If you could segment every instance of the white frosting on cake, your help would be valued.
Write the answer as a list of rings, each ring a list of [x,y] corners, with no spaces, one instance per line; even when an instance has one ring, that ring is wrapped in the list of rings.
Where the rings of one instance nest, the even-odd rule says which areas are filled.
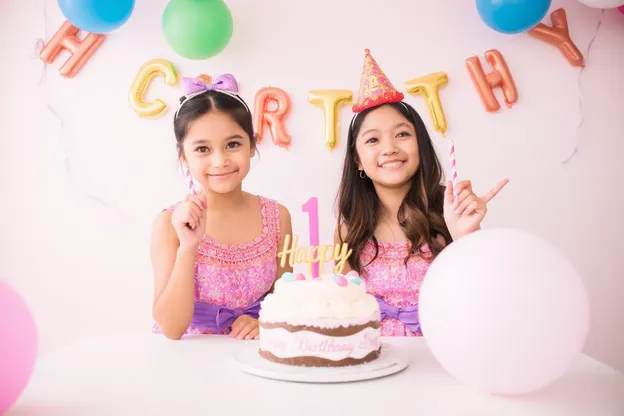
[[[355,276],[338,276],[330,274],[315,278],[306,275],[304,280],[292,279],[293,275],[289,275],[289,279],[282,277],[276,281],[273,293],[267,295],[261,304],[260,320],[266,322],[285,322],[294,325],[317,325],[323,327],[331,327],[362,324],[380,319],[378,304],[374,296],[367,294],[364,281]],[[303,275],[297,273],[298,279],[303,279]]]
[[[283,328],[265,329],[261,327],[260,346],[261,350],[269,351],[279,358],[310,357],[318,357],[333,361],[340,361],[348,358],[361,359],[380,348],[380,336],[379,329],[374,329],[369,327],[353,335],[338,337],[332,337],[308,331],[300,331],[292,333]]]

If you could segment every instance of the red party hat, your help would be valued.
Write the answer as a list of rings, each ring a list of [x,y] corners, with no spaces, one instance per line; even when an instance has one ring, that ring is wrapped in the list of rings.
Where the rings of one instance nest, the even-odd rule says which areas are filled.
[[[385,74],[380,68],[370,53],[370,49],[366,49],[364,62],[360,85],[358,100],[352,107],[353,112],[358,113],[366,109],[388,103],[399,102],[404,99],[404,95],[396,89]]]

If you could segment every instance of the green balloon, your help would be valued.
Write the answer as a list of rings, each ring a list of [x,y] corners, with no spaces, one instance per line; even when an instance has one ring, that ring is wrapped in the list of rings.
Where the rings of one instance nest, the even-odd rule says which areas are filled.
[[[166,40],[177,54],[186,58],[198,60],[209,58],[221,52],[228,43],[231,38],[233,30],[233,25],[231,12],[223,0],[171,0],[164,11],[162,21],[163,29]]]

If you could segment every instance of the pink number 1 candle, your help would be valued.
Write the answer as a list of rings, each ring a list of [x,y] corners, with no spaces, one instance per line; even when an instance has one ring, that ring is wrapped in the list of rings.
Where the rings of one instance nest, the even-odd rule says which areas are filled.
[[[302,207],[302,211],[308,213],[309,219],[309,232],[310,246],[315,247],[319,245],[319,232],[318,209],[318,197],[311,197]],[[313,277],[319,277],[319,262],[315,262],[312,266]]]

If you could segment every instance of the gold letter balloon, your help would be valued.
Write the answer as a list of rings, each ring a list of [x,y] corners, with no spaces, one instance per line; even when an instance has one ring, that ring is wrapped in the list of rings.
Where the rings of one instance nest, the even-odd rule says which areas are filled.
[[[444,136],[447,129],[447,123],[439,94],[439,88],[448,84],[448,77],[446,73],[442,72],[437,72],[413,79],[404,83],[409,94],[423,96],[427,104],[429,112],[433,122],[434,128]]]
[[[311,90],[308,96],[309,103],[323,108],[324,115],[325,135],[325,143],[332,151],[338,142],[338,119],[338,107],[352,103],[352,92],[349,90]]]
[[[158,75],[162,75],[166,84],[170,86],[176,86],[178,83],[178,73],[174,65],[169,61],[162,59],[153,59],[142,65],[135,78],[130,89],[129,99],[132,109],[141,117],[147,117],[154,118],[160,116],[166,109],[167,105],[163,100],[159,99],[149,102],[144,102],[144,95],[151,82],[152,78]]]

